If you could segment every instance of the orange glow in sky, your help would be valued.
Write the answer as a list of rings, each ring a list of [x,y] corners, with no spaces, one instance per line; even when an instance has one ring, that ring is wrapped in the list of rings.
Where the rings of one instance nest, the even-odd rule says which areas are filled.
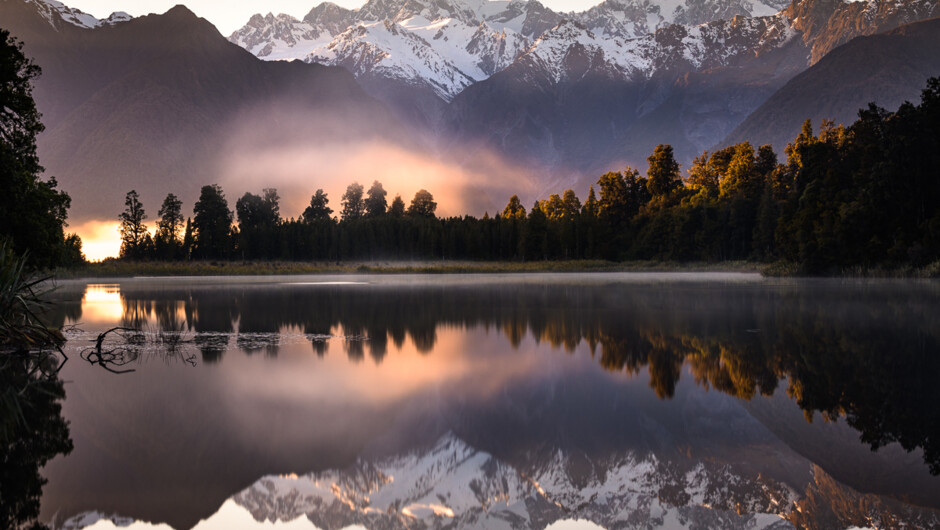
[[[120,250],[119,221],[89,221],[78,225],[70,226],[66,231],[77,233],[82,241],[82,249],[88,261],[99,261],[108,257],[117,257]]]
[[[120,223],[116,221],[88,221],[83,223],[70,226],[65,230],[69,233],[77,233],[82,241],[82,250],[88,261],[100,261],[109,257],[118,257],[121,245],[120,234]],[[152,226],[147,227],[152,237],[155,231]]]

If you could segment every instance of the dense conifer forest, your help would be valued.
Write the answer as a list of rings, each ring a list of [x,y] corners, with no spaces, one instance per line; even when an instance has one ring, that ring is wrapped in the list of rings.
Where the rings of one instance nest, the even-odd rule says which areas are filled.
[[[755,147],[746,142],[697,156],[684,179],[670,145],[659,145],[649,157],[645,175],[635,168],[603,174],[582,201],[571,188],[527,207],[514,195],[503,210],[492,215],[438,218],[432,193],[420,190],[407,207],[400,195],[388,203],[388,193],[378,181],[367,190],[357,182],[349,185],[334,213],[329,196],[317,189],[300,218],[282,219],[276,189],[264,189],[260,195],[247,193],[235,201],[234,215],[222,189],[217,184],[203,187],[191,217],[184,220],[181,202],[171,193],[160,206],[155,238],[146,231],[146,213],[134,190],[128,193],[122,220],[122,258],[137,260],[350,260],[413,259],[524,261],[577,259],[699,261],[748,260],[788,264],[788,270],[801,273],[837,273],[853,267],[925,267],[940,258],[940,78],[931,78],[919,104],[906,103],[893,113],[872,105],[859,112],[859,119],[847,128],[825,120],[816,133],[808,120],[799,135],[787,146],[783,162],[770,146]]]

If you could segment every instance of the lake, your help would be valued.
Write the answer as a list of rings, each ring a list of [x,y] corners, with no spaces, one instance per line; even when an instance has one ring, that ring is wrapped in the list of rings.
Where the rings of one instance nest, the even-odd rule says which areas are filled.
[[[55,322],[68,326],[62,414],[69,422],[74,451],[47,464],[42,519],[66,528],[301,528],[759,528],[940,527],[940,283],[927,281],[770,279],[751,274],[601,273],[594,274],[319,276],[236,278],[154,278],[60,282]],[[137,330],[109,332],[95,350],[98,335],[116,326]]]

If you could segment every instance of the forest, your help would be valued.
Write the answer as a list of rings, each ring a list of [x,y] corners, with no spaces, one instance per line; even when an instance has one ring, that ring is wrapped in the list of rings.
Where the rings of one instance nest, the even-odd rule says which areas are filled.
[[[527,207],[514,195],[502,210],[491,215],[438,218],[432,193],[420,190],[407,207],[400,195],[388,203],[388,193],[378,180],[367,190],[359,183],[350,184],[341,198],[336,216],[324,191],[317,189],[300,218],[281,218],[277,189],[265,188],[260,194],[246,193],[235,201],[234,214],[219,185],[204,186],[191,216],[184,219],[180,199],[170,193],[159,208],[154,237],[147,231],[146,212],[135,191],[129,191],[121,217],[121,258],[132,260],[248,260],[329,261],[390,259],[520,261],[587,259],[715,262],[741,260],[783,264],[786,271],[804,274],[837,274],[851,269],[928,267],[940,257],[940,78],[930,78],[918,104],[906,103],[893,113],[872,105],[860,111],[858,121],[846,127],[824,120],[816,133],[808,119],[799,135],[787,146],[783,162],[768,144],[757,148],[746,142],[697,156],[684,178],[669,145],[658,145],[649,157],[645,175],[635,168],[603,174],[582,201],[571,188]]]

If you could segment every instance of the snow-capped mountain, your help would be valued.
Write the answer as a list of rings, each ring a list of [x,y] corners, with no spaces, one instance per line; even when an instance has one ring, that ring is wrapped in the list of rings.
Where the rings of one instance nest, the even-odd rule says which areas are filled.
[[[798,495],[788,486],[760,476],[744,477],[724,465],[701,463],[676,476],[669,463],[628,453],[603,464],[603,470],[586,484],[577,483],[569,470],[576,462],[561,452],[532,469],[517,469],[485,452],[474,449],[452,435],[446,435],[427,451],[418,451],[378,461],[361,460],[350,469],[297,476],[267,476],[233,497],[235,502],[248,510],[257,521],[289,521],[305,516],[319,528],[339,528],[355,524],[376,528],[543,528],[560,519],[584,519],[608,528],[790,528],[783,517],[791,510]]]
[[[344,66],[358,77],[371,76],[402,80],[414,85],[430,87],[442,100],[449,101],[470,84],[486,78],[511,63],[527,47],[528,41],[517,32],[491,29],[484,21],[474,28],[454,19],[435,22],[416,16],[399,23],[387,19],[381,22],[365,23],[349,28],[327,45],[312,52],[306,59],[310,62]]]
[[[433,2],[425,0],[370,0],[360,10],[348,11],[322,3],[302,21],[287,15],[255,15],[246,26],[233,34],[229,39],[260,57],[267,59],[296,59],[346,67],[360,78],[377,76],[431,89],[441,99],[449,101],[469,85],[487,78],[510,64],[542,41],[546,33],[558,28],[560,24],[576,24],[590,33],[592,41],[603,41],[609,55],[618,53],[618,48],[628,48],[623,57],[634,55],[637,48],[648,47],[649,42],[625,43],[631,39],[651,40],[652,32],[676,22],[700,23],[737,15],[771,15],[786,5],[779,0],[721,2],[672,2],[668,5],[642,1],[609,0],[583,13],[557,14],[535,0],[456,0]],[[643,66],[644,58],[626,68],[631,71]],[[341,22],[351,22],[344,31],[337,33]],[[323,6],[325,14],[314,13]]]
[[[288,59],[294,59],[292,50],[296,48],[308,48],[315,49],[328,43],[333,39],[334,35],[326,29],[297,19],[289,15],[281,14],[275,16],[270,13],[264,16],[258,14],[253,16],[246,25],[229,38],[234,41],[258,57],[271,60]]]
[[[38,12],[54,27],[63,23],[70,24],[78,27],[90,29],[126,21],[134,18],[125,12],[115,12],[105,19],[98,19],[93,16],[82,11],[68,6],[56,0],[26,0],[25,2],[34,4]]]
[[[561,18],[535,1],[436,2],[372,0],[357,11],[348,11],[330,4],[319,4],[302,21],[287,15],[254,15],[247,25],[233,34],[229,39],[264,59],[296,59],[346,67],[359,77],[376,77],[399,80],[411,85],[430,88],[442,100],[448,101],[470,84],[486,78],[509,64],[530,46],[532,39],[557,23]]]
[[[935,0],[864,0],[852,1],[830,0],[802,0],[793,2],[784,12],[801,34],[804,41],[811,51],[811,64],[815,64],[833,49],[858,36],[869,35],[889,30],[902,25],[931,18],[940,14],[940,3]]]
[[[662,71],[690,71],[727,66],[742,58],[749,59],[781,47],[797,35],[783,14],[754,18],[740,18],[727,21],[717,21],[696,26],[673,25],[641,38],[627,39],[601,36],[574,22],[565,22],[542,35],[528,51],[517,59],[518,64],[532,70],[540,70],[556,82],[578,78],[589,73],[602,73],[613,79],[647,79]]]
[[[611,37],[628,38],[641,37],[653,33],[658,29],[672,24],[697,25],[718,20],[729,20],[736,16],[756,17],[774,15],[790,3],[786,0],[688,0],[684,1],[668,0],[663,1],[643,0],[607,0],[582,13],[576,14],[572,17],[596,34]]]

